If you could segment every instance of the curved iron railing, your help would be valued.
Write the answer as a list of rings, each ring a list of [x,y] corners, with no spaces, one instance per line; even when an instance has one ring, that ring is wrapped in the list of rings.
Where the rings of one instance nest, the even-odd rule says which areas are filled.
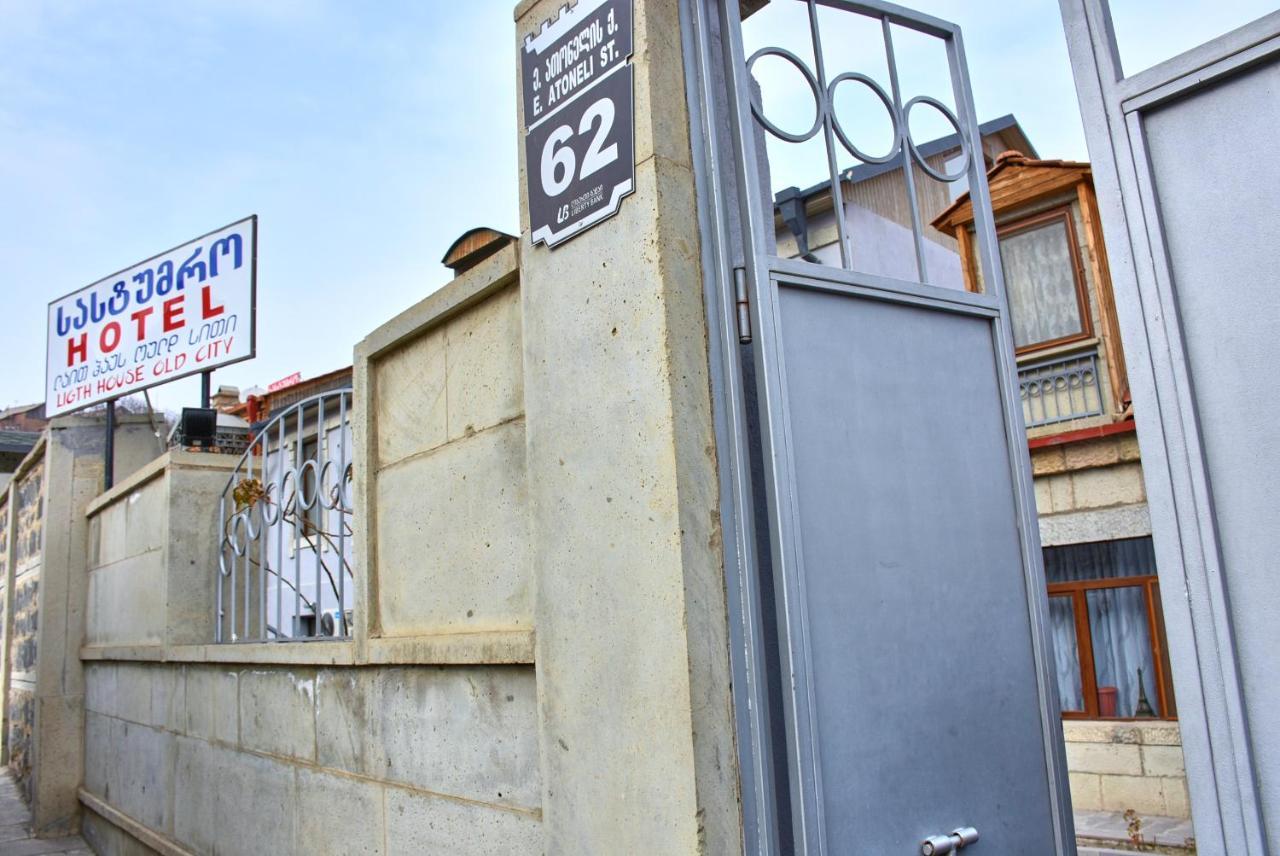
[[[307,398],[271,419],[250,442],[223,491],[219,504],[218,570],[216,575],[215,642],[300,640],[349,636],[352,612],[349,604],[354,583],[351,549],[353,507],[350,420],[352,389],[341,389]]]

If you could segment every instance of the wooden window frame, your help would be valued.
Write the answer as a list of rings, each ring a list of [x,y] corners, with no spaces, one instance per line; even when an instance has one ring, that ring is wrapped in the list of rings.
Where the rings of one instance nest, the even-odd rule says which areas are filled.
[[[1176,721],[1177,717],[1169,670],[1163,623],[1160,614],[1160,597],[1157,575],[1139,576],[1053,583],[1047,586],[1049,596],[1070,596],[1072,601],[1084,710],[1060,712],[1064,719],[1082,719],[1116,721],[1151,721],[1150,717],[1102,717],[1099,712],[1098,695],[1091,628],[1089,622],[1087,595],[1089,591],[1116,588],[1142,588],[1147,615],[1148,629],[1160,714],[1153,718],[1158,721]]]
[[[1087,282],[1084,275],[1083,262],[1073,216],[1071,202],[1048,210],[997,226],[997,249],[1002,238],[1039,228],[1056,220],[1064,221],[1071,258],[1071,266],[1081,324],[1080,332],[1052,339],[1015,347],[1015,354],[1022,355],[1076,342],[1091,340],[1095,336]]]

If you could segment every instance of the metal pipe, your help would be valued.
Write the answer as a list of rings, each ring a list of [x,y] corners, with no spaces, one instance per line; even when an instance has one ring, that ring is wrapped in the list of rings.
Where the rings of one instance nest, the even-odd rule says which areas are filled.
[[[115,401],[114,399],[106,401],[106,421],[104,451],[104,491],[110,489],[114,482],[114,437],[116,425],[115,414]]]

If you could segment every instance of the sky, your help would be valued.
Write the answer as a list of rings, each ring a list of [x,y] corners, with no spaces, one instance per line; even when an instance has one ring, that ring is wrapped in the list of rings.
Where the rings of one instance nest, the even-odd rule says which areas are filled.
[[[450,280],[440,260],[455,238],[476,225],[514,232],[518,229],[516,78],[513,0],[337,2],[326,0],[0,0],[0,361],[0,407],[42,400],[47,302],[251,213],[259,216],[258,357],[214,372],[213,385],[262,386],[298,371],[307,377],[350,365],[352,348],[364,335]],[[1042,157],[1088,159],[1056,0],[907,0],[910,5],[963,26],[979,119],[1014,113]],[[1143,68],[1270,11],[1275,0],[1112,0],[1126,70]],[[153,403],[170,411],[197,403],[197,377],[151,389]]]

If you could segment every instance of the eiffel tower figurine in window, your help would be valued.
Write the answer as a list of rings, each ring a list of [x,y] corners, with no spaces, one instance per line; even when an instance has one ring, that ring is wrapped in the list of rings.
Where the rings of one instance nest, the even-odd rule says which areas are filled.
[[[1138,696],[1136,709],[1134,715],[1136,717],[1154,718],[1156,714],[1149,702],[1146,695],[1142,667],[1137,667],[1138,689]]]

